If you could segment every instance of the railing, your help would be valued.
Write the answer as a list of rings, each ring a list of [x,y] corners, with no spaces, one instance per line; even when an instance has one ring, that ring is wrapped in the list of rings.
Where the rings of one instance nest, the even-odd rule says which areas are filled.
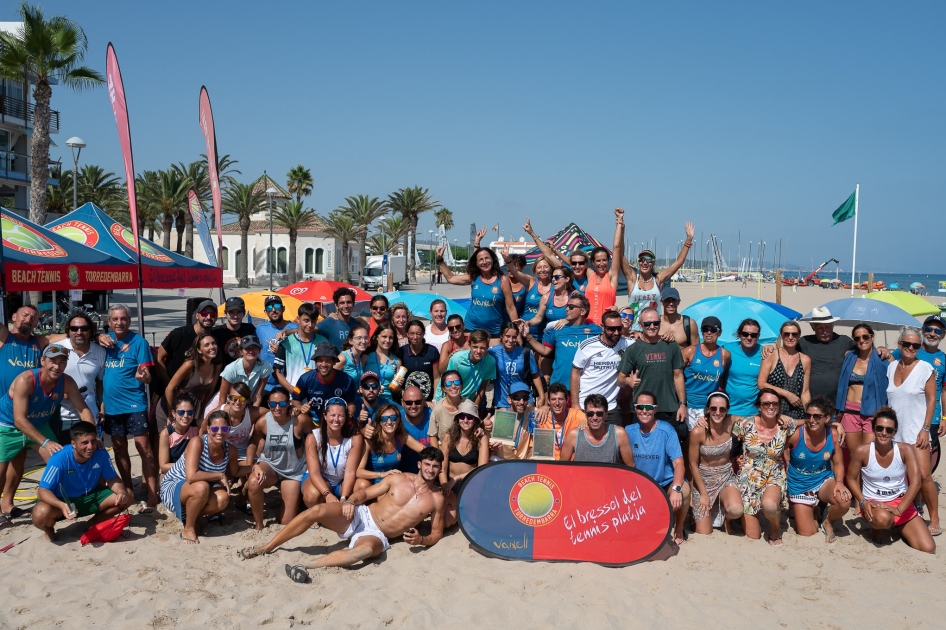
[[[30,157],[26,155],[16,153],[9,151],[0,151],[0,179],[12,180],[14,181],[28,183],[30,182]],[[58,185],[62,170],[61,165],[61,161],[49,161],[49,170],[48,183],[51,185]]]
[[[7,95],[0,95],[0,121],[5,122],[7,117],[23,120],[27,127],[32,127],[35,111],[35,105],[22,100],[11,97]],[[60,126],[60,115],[58,111],[52,110],[50,113],[50,132],[58,131]]]

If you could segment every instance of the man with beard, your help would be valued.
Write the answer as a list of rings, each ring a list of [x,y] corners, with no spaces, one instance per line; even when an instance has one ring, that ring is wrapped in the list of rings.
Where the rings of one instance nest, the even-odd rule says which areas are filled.
[[[161,395],[170,380],[187,359],[186,354],[199,334],[212,334],[212,330],[218,317],[218,307],[212,300],[208,299],[200,302],[194,312],[194,323],[181,326],[170,331],[161,344],[157,353],[157,361],[154,365],[154,372],[158,382],[152,392]]]
[[[225,313],[226,319],[224,324],[215,326],[211,330],[211,334],[217,343],[222,366],[225,367],[242,356],[240,341],[242,337],[249,335],[256,335],[256,326],[243,321],[246,313],[245,302],[241,297],[231,297],[225,301]]]
[[[572,398],[572,408],[583,408],[585,399],[592,394],[602,394],[607,400],[609,409],[606,423],[623,426],[623,414],[617,403],[619,389],[617,368],[625,351],[634,341],[622,337],[623,326],[620,314],[612,310],[603,312],[602,319],[603,332],[597,337],[590,338],[580,343],[573,360],[571,378],[571,391],[576,394]]]
[[[98,412],[106,357],[106,351],[98,344],[91,341],[97,334],[95,323],[83,312],[79,311],[68,316],[66,323],[68,338],[57,343],[65,348],[71,349],[65,373],[73,378],[89,409]],[[64,444],[71,440],[70,427],[80,420],[79,412],[68,400],[64,400],[60,410],[61,419],[58,423],[58,441]]]
[[[444,525],[444,498],[438,481],[443,461],[443,452],[433,447],[426,447],[420,453],[419,474],[405,473],[388,476],[364,490],[354,492],[346,501],[319,504],[299,514],[265,545],[243,549],[240,554],[244,560],[272,552],[283,544],[309,530],[313,525],[318,524],[338,533],[341,538],[351,540],[349,548],[333,552],[305,565],[285,566],[286,573],[294,582],[303,583],[310,577],[306,569],[329,567],[347,567],[378,556],[390,547],[389,538],[400,536],[410,545],[434,546],[442,537]],[[430,535],[421,535],[415,528],[428,517],[432,519]],[[364,505],[374,499],[372,504]]]
[[[5,326],[0,326],[0,395],[6,394],[14,379],[25,370],[39,367],[42,349],[48,344],[48,338],[41,336],[34,336],[33,332],[39,322],[39,313],[36,307],[32,305],[25,305],[16,310],[11,317],[12,331]]]

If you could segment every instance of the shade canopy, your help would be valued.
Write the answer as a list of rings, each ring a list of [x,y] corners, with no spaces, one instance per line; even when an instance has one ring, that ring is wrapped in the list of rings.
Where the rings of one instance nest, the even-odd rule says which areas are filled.
[[[263,321],[268,320],[264,304],[267,297],[275,294],[269,291],[256,291],[239,294],[230,295],[230,297],[238,297],[243,299],[245,304],[247,314],[251,317]],[[279,295],[285,308],[283,315],[284,319],[291,321],[295,320],[298,315],[298,309],[303,302],[291,296]],[[226,304],[219,304],[218,311],[219,316],[226,317]]]
[[[600,247],[604,245],[573,222],[554,235],[544,240],[550,247],[566,256],[577,249],[588,252],[596,247]],[[537,244],[525,254],[527,261],[532,263],[543,255]],[[510,245],[516,245],[513,240]]]
[[[790,318],[763,301],[747,297],[733,296],[706,297],[683,310],[682,314],[689,316],[699,325],[705,317],[712,316],[719,318],[723,328],[720,339],[720,344],[736,343],[734,336],[741,322],[748,318],[758,321],[761,327],[759,343],[772,343],[777,339],[779,327]]]
[[[917,320],[907,312],[900,308],[882,301],[859,298],[844,298],[825,303],[822,307],[828,309],[832,317],[836,317],[840,320],[833,323],[840,326],[855,326],[861,323],[868,323],[876,330],[897,330],[904,326],[917,326]],[[809,312],[800,321],[809,321],[813,313]]]
[[[135,264],[137,258],[133,233],[92,203],[86,203],[76,210],[50,223],[46,227],[62,236],[115,257]],[[196,261],[163,248],[144,238],[139,238],[141,250],[142,284],[144,288],[174,289],[179,288],[214,288],[222,286],[222,269]]]
[[[134,288],[138,286],[137,267],[123,257],[117,257],[75,242],[11,213],[0,211],[0,227],[2,231],[3,280],[5,291],[55,291],[75,289],[96,290]]]
[[[914,317],[925,316],[936,314],[940,312],[939,308],[924,298],[907,292],[897,292],[884,291],[880,292],[873,292],[866,295],[866,298],[894,305],[902,309]]]
[[[291,296],[305,302],[315,302],[323,304],[333,302],[333,293],[340,288],[348,288],[355,292],[355,302],[370,301],[372,295],[354,286],[340,282],[324,280],[311,280],[292,284],[278,290],[278,294]]]

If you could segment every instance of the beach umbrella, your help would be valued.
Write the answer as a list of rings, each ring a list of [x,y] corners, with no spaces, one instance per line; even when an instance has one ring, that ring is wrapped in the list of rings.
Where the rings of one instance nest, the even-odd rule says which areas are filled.
[[[890,290],[894,290],[899,291],[901,288],[900,284],[896,282],[892,282],[886,287]]]
[[[291,296],[304,302],[333,303],[333,293],[339,288],[348,288],[355,292],[355,302],[370,301],[372,295],[356,287],[340,282],[321,280],[311,280],[292,284],[278,290],[278,294]]]
[[[689,316],[699,325],[706,316],[714,316],[719,318],[722,323],[723,330],[721,339],[732,340],[739,325],[744,319],[750,318],[757,320],[761,327],[759,343],[773,343],[778,335],[778,329],[789,317],[763,301],[752,298],[736,296],[720,296],[703,299],[682,310],[682,314]],[[736,341],[721,342],[725,345]]]
[[[918,282],[913,282],[915,283],[911,283],[910,288],[914,290],[924,289],[926,288],[922,283]]]
[[[245,303],[247,314],[254,318],[264,321],[268,318],[265,311],[264,304],[266,297],[275,294],[269,291],[255,291],[236,295],[235,293],[229,297],[239,297],[243,299]],[[285,307],[284,316],[285,319],[291,321],[297,318],[297,312],[299,307],[303,302],[295,297],[284,295],[279,295]],[[218,313],[221,317],[225,317],[225,304],[221,304],[218,309]]]
[[[773,302],[763,301],[764,304],[777,311],[789,319],[799,319],[802,315],[801,313],[783,305]]]
[[[874,292],[864,296],[868,299],[874,300],[894,305],[904,310],[913,317],[924,316],[939,314],[939,308],[927,300],[919,296],[905,292]]]
[[[407,305],[411,312],[414,316],[429,319],[430,317],[430,306],[433,301],[439,299],[444,301],[447,306],[447,316],[458,314],[465,319],[467,312],[467,308],[463,306],[456,301],[436,293],[393,291],[384,294],[392,305],[398,302],[402,302]]]
[[[903,326],[917,326],[917,320],[906,311],[892,304],[877,300],[868,300],[861,298],[844,298],[824,303],[823,307],[828,309],[833,317],[841,318],[835,324],[841,326],[854,326],[860,323],[869,323],[876,330],[898,330]],[[800,321],[810,321],[811,311],[802,317]]]

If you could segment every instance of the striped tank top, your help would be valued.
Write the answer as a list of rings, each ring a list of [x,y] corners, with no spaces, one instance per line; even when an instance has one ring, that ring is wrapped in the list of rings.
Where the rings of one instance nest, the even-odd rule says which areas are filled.
[[[163,478],[160,491],[162,502],[167,506],[174,506],[174,488],[179,481],[186,480],[186,450]],[[198,466],[199,472],[220,473],[226,472],[229,464],[229,447],[225,444],[223,459],[218,463],[211,459],[208,441],[209,437],[206,433],[202,438],[203,443]]]

